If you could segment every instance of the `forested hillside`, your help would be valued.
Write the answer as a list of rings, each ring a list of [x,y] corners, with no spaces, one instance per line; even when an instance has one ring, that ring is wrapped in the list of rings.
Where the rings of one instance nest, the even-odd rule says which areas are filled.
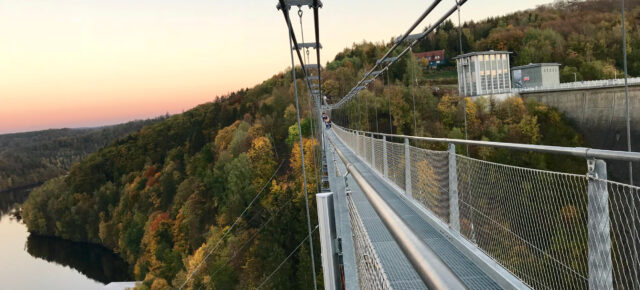
[[[189,289],[249,289],[257,287],[307,235],[300,160],[291,73],[278,74],[252,89],[242,90],[145,128],[103,148],[72,167],[68,175],[48,182],[34,191],[23,206],[23,218],[33,233],[100,244],[116,252],[130,263],[136,279],[146,281],[141,288],[164,289],[180,287],[198,265],[202,264],[185,286]],[[390,69],[389,83],[377,80],[344,108],[330,113],[337,124],[358,129],[442,137],[464,138],[464,116],[469,122],[469,138],[511,142],[573,146],[584,146],[584,140],[557,111],[537,103],[524,103],[518,97],[499,102],[493,99],[464,100],[447,90],[433,91],[422,75],[414,58],[404,58]],[[390,45],[362,43],[345,50],[325,67],[323,87],[333,102],[347,93]],[[470,147],[472,157],[540,168],[584,173],[585,161]],[[304,244],[267,283],[267,289],[312,289],[308,244]],[[303,106],[303,131],[305,152],[312,152],[317,145],[310,137],[309,107]],[[316,186],[313,154],[306,154],[308,187],[313,194]],[[309,102],[303,81],[298,79],[302,105]],[[312,226],[316,224],[314,198],[311,193]],[[241,214],[257,193],[258,202]],[[320,269],[319,251],[316,247],[316,269]],[[241,221],[225,235],[238,216]],[[411,86],[411,79],[417,79],[418,86]],[[412,110],[415,97],[417,114]]]
[[[243,289],[255,287],[306,237],[306,221],[298,143],[286,141],[296,140],[297,130],[289,130],[295,121],[290,74],[279,74],[251,90],[243,90],[147,127],[100,150],[72,167],[68,175],[53,180],[33,191],[23,208],[23,217],[31,232],[100,244],[115,251],[132,265],[132,271],[137,279],[146,281],[145,287],[160,289],[178,287],[203,259],[208,256],[203,266],[186,285],[194,290],[204,285],[221,289]],[[306,242],[288,265],[280,270],[270,283],[284,289],[308,289],[312,287],[309,251]],[[211,255],[207,255],[229,227],[261,189],[266,186],[256,204],[242,216],[242,220]],[[307,172],[313,172],[313,159],[310,153],[307,157]],[[310,191],[315,192],[315,177],[310,174],[308,179]],[[305,139],[305,151],[311,152],[315,144],[309,139]],[[269,180],[278,167],[276,178]],[[309,132],[308,124],[303,133]]]
[[[73,164],[81,160],[89,154],[96,151],[112,141],[136,131],[147,125],[157,122],[166,118],[162,117],[153,119],[134,121],[117,125],[93,128],[71,129],[53,129],[40,131],[0,135],[0,192],[12,189],[36,185],[50,179],[66,173]]]
[[[619,77],[623,76],[622,38],[620,1],[610,0],[567,1],[565,0],[531,10],[518,12],[504,16],[491,18],[482,21],[463,23],[463,52],[490,50],[505,50],[513,52],[512,59],[512,66],[540,62],[556,62],[562,64],[561,81],[565,82],[574,81],[574,76],[579,81]],[[633,76],[640,76],[640,1],[626,1],[626,20],[629,72]],[[437,33],[432,35],[425,41],[421,42],[415,52],[439,49],[445,49],[447,60],[459,54],[459,42],[457,25],[450,21],[441,26]],[[465,13],[464,6],[461,13]]]

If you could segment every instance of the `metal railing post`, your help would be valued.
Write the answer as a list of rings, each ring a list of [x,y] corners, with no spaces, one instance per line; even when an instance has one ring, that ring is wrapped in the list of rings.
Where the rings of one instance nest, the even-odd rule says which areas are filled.
[[[327,289],[339,289],[338,262],[337,252],[335,246],[336,236],[337,238],[334,209],[333,193],[329,192],[330,193],[318,193],[316,196],[321,249],[321,256],[324,278],[324,284]]]
[[[360,157],[364,160],[366,160],[366,148],[365,143],[366,133],[363,132],[359,137],[360,141]]]
[[[366,140],[368,140],[368,138],[365,133],[363,136],[363,146],[365,147],[363,151],[363,159],[367,161],[365,162],[368,163],[371,167],[371,159],[367,157],[370,152],[368,151],[372,148],[370,146],[366,146]],[[372,133],[371,134],[373,137]]]
[[[458,187],[457,172],[456,149],[455,144],[450,143],[448,147],[449,147],[448,161],[449,165],[448,181],[449,189],[449,221],[451,228],[455,230],[456,232],[460,232],[459,202]]]
[[[376,167],[375,162],[375,140],[373,132],[371,135],[371,167],[375,170]]]
[[[588,257],[589,279],[589,289],[613,289],[612,264],[609,208],[609,198],[606,180],[607,176],[606,163],[602,160],[590,159],[588,162],[588,174],[589,178],[588,187]]]
[[[387,145],[386,136],[383,136],[383,171],[384,177],[388,178],[389,177],[388,170],[388,158],[387,154],[388,150],[387,149]]]
[[[405,191],[406,195],[412,197],[412,193],[411,174],[410,151],[409,139],[405,138],[404,140],[405,154]]]
[[[356,147],[354,151],[355,151],[357,155],[360,155],[360,137],[358,132],[355,132],[356,143]]]
[[[355,151],[355,141],[356,143],[355,135],[356,137],[355,132],[350,132],[350,142],[349,147],[350,145],[351,149]]]

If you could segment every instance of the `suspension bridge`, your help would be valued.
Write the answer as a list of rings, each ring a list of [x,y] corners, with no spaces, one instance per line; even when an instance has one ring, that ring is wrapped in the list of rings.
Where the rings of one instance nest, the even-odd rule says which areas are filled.
[[[315,123],[313,135],[321,144],[316,152],[310,152],[322,167],[317,170],[323,180],[316,193],[324,285],[328,289],[516,289],[540,288],[561,289],[640,289],[640,268],[637,207],[640,203],[640,187],[607,180],[607,161],[640,162],[640,152],[591,149],[410,136],[353,130],[334,124],[331,129],[325,128],[321,119],[322,112],[332,113],[351,101],[423,39],[463,6],[468,1],[460,0],[422,33],[411,34],[442,1],[433,1],[410,27],[343,98],[330,105],[322,95],[322,69],[320,65],[319,10],[323,5],[319,0],[279,0],[278,9],[282,11],[290,35],[292,72],[295,81],[296,55],[313,104],[309,104]],[[468,146],[510,150],[515,154],[526,152],[583,158],[588,170],[582,174],[556,172],[496,163],[468,157]],[[313,10],[316,42],[299,44],[289,13],[292,8],[297,7],[303,39],[302,10],[306,6]],[[309,64],[309,48],[316,51],[316,64]],[[298,87],[294,80],[296,107],[300,111]],[[308,222],[309,237],[314,232]]]
[[[323,97],[319,11],[323,5],[320,0],[278,0],[277,9],[282,12],[288,30],[298,129],[300,133],[301,106],[308,106],[312,116],[312,134],[319,144],[313,152],[305,152],[300,135],[301,155],[311,154],[317,167],[311,172],[305,171],[305,158],[301,158],[304,185],[308,174],[315,174],[319,188],[304,188],[308,236],[293,250],[298,250],[303,243],[309,243],[312,276],[317,278],[313,252],[319,247],[325,289],[640,289],[640,242],[638,231],[640,224],[640,187],[622,183],[607,179],[607,161],[623,161],[640,162],[640,153],[635,152],[469,140],[461,139],[434,138],[355,130],[335,124],[326,129],[321,115],[325,112],[329,115],[351,102],[377,78],[382,76],[417,44],[457,11],[459,20],[460,10],[468,0],[459,0],[421,33],[411,34],[443,1],[434,0],[410,27],[340,100],[331,104]],[[582,159],[588,170],[581,174],[551,171],[496,163],[470,157],[468,146],[507,150],[514,154],[537,153]],[[307,8],[313,12],[315,41],[304,42],[303,14]],[[300,39],[296,34],[290,12],[297,7],[300,20]],[[317,209],[309,208],[310,192],[315,192]],[[293,252],[257,287],[262,288]],[[310,210],[317,210],[318,226],[312,224]],[[621,81],[611,83],[593,82],[593,86],[622,85]],[[311,237],[318,231],[321,245],[314,245]],[[200,268],[199,264],[187,277],[182,289]],[[297,79],[303,79],[308,90],[299,90]],[[310,49],[315,49],[315,64],[311,64]],[[302,76],[296,76],[296,65],[301,68]],[[573,89],[572,85],[563,85],[562,90]],[[310,96],[301,96],[299,91],[308,91]],[[260,192],[247,208],[260,197]],[[300,102],[302,98],[309,100],[307,104]]]

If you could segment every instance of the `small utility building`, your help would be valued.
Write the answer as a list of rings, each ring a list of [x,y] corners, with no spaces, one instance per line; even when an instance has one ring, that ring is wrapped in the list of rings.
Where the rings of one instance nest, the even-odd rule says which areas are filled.
[[[458,56],[454,58],[457,62],[458,82],[460,95],[472,97],[477,96],[496,95],[507,94],[511,92],[510,65],[509,56],[510,52],[504,51],[488,51],[484,52],[474,52]]]
[[[427,63],[428,61],[428,66],[431,68],[436,68],[442,65],[446,64],[445,54],[445,50],[437,50],[433,51],[430,51],[418,53],[415,53],[415,56],[420,62],[423,58]]]
[[[513,84],[511,85],[515,88],[542,88],[559,86],[560,82],[560,77],[559,72],[560,68],[560,64],[556,63],[538,63],[515,67],[511,69]]]

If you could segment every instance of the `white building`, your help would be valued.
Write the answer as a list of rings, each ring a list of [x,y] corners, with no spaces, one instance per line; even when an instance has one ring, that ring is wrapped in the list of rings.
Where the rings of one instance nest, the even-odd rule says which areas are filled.
[[[484,52],[475,52],[462,55],[455,57],[457,64],[459,91],[461,96],[467,96],[471,97],[478,96],[507,94],[511,92],[511,80],[509,54],[512,52],[502,51],[488,51]]]

